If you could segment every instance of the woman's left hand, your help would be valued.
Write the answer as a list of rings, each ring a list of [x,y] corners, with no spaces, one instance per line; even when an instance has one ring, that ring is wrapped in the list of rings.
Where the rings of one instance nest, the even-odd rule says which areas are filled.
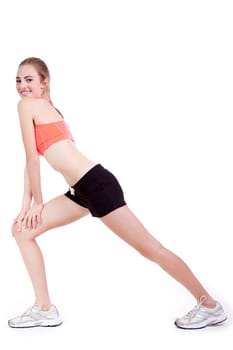
[[[32,229],[36,229],[41,223],[41,215],[43,208],[43,203],[34,203],[30,209],[27,212],[22,223],[22,228],[31,230]]]

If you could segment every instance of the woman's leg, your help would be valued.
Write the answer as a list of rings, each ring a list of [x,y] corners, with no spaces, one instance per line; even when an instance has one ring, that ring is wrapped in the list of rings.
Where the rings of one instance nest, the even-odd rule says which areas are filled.
[[[43,257],[40,249],[36,241],[36,237],[49,230],[54,228],[68,224],[81,218],[89,214],[89,211],[75,203],[63,195],[61,195],[53,199],[45,204],[42,213],[42,222],[40,226],[34,230],[17,231],[17,226],[13,225],[12,232],[20,249],[21,254],[31,280],[35,294],[35,304],[39,306],[43,310],[48,310],[51,305],[48,289],[45,269]]]
[[[144,256],[156,263],[175,279],[188,289],[191,294],[199,301],[205,296],[205,300],[202,304],[208,307],[213,307],[216,305],[216,301],[211,297],[186,264],[177,256],[166,248],[150,234],[142,224],[126,205],[101,218],[102,222],[121,238],[133,247]]]

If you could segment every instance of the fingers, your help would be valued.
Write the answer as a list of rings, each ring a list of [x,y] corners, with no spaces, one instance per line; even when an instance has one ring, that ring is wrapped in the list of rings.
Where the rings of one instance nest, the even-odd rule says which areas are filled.
[[[22,227],[24,218],[20,216],[19,216],[13,221],[13,225],[14,223],[17,227],[17,230],[20,231],[22,230]]]
[[[33,218],[33,214],[28,213],[25,217],[24,221],[23,219],[22,228],[23,230],[27,229],[31,230],[33,227],[33,222],[34,222]]]
[[[31,229],[36,229],[38,225],[38,217],[40,217],[40,214],[36,213],[38,214],[34,214],[31,219]]]
[[[39,226],[41,223],[41,213],[39,213],[38,215],[37,213],[36,220],[36,226]]]
[[[27,229],[32,230],[37,228],[41,223],[41,214],[39,213],[29,213],[23,218],[18,218],[14,220],[15,225],[16,223],[17,229],[18,231],[22,231]]]
[[[38,205],[33,208],[30,208],[27,212],[23,211],[21,211],[19,215],[14,219],[13,224],[16,224],[18,232],[19,231],[25,230],[29,230],[36,229],[41,223],[41,213],[43,209],[43,205]]]

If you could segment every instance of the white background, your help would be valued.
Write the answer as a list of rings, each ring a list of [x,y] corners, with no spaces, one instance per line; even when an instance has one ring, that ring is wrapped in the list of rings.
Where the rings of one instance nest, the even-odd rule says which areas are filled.
[[[232,326],[232,234],[233,186],[232,145],[233,50],[232,45],[233,23],[232,1],[198,0],[194,1],[184,0],[123,0],[49,1],[7,1],[0,4],[1,60],[1,82],[0,86],[1,108],[0,147],[1,151],[0,244],[1,287],[0,292],[0,349],[36,349],[63,348],[88,350],[93,349],[138,349],[147,350],[172,346],[179,349],[218,348],[231,349],[233,337]],[[24,153],[21,140],[16,107],[18,99],[15,89],[15,77],[18,65],[27,56],[38,56],[48,64],[51,75],[51,96],[54,103],[63,113],[70,126],[78,147],[88,156],[111,170],[122,184],[128,204],[157,239],[184,259],[214,297],[220,299],[229,316],[229,322],[224,326],[189,332],[176,329],[173,324],[174,319],[191,309],[195,302],[187,291],[158,267],[145,259],[110,232],[96,219],[89,217],[71,225],[45,234],[38,240],[44,253],[52,300],[58,307],[65,321],[60,328],[17,330],[8,328],[7,319],[20,313],[34,302],[32,288],[17,247],[11,236],[11,222],[20,209],[23,186]],[[46,200],[65,191],[67,187],[62,178],[51,170],[42,157],[43,192]]]

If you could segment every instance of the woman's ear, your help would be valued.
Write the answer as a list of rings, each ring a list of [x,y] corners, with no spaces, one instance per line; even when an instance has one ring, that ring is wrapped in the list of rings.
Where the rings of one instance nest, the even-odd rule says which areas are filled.
[[[42,80],[41,83],[41,90],[45,90],[48,86],[48,81],[46,78]]]

